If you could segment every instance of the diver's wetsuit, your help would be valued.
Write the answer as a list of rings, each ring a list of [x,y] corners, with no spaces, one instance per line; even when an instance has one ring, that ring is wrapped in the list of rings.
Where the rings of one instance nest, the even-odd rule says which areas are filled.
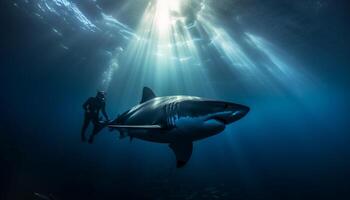
[[[85,111],[84,120],[81,132],[81,137],[84,142],[85,140],[85,133],[91,120],[94,126],[92,134],[89,139],[89,143],[92,143],[95,135],[101,130],[103,125],[99,122],[99,111],[101,110],[103,114],[107,121],[108,121],[108,117],[106,112],[105,109],[105,102],[104,98],[96,97],[91,97],[83,104],[83,108]]]

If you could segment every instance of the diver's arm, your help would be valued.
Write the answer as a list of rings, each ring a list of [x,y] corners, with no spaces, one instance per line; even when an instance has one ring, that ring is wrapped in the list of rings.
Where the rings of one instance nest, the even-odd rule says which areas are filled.
[[[103,115],[108,122],[109,120],[109,118],[106,112],[105,107],[105,103],[103,103],[102,108],[101,110]]]
[[[82,108],[86,111],[88,111],[88,109],[90,102],[91,98],[87,99],[89,100],[86,100],[82,107],[84,107]]]

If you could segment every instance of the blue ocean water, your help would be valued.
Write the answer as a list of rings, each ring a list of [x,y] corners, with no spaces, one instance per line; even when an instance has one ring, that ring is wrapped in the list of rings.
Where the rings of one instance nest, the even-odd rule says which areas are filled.
[[[348,128],[349,110],[348,49],[349,40],[347,2],[318,1],[292,2],[270,0],[265,2],[253,1],[193,1],[189,10],[173,10],[177,5],[163,3],[169,1],[82,1],[50,0],[24,1],[1,1],[1,111],[1,183],[3,187],[1,199],[229,199],[349,199],[349,143]],[[83,118],[82,102],[102,89],[107,91],[107,112],[112,119],[140,102],[143,86],[151,87],[157,95],[191,95],[223,100],[247,105],[252,109],[245,118],[228,126],[221,134],[196,142],[191,159],[184,168],[176,169],[174,154],[167,145],[138,140],[120,139],[117,132],[101,131],[93,145],[80,142],[80,130]],[[164,9],[172,11],[165,14]]]

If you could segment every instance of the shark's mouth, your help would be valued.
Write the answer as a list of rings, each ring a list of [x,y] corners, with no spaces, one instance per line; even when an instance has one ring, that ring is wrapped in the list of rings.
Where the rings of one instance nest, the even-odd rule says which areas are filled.
[[[235,121],[240,119],[241,118],[245,115],[244,112],[238,111],[233,112],[231,111],[224,111],[219,113],[213,114],[206,119],[209,120],[215,120],[226,125],[227,124],[229,124]]]
[[[233,114],[231,111],[223,111],[225,112],[221,112],[213,114],[212,114],[209,116],[208,116],[207,120],[215,120],[223,124],[228,124]]]
[[[228,122],[226,118],[218,116],[213,116],[215,117],[209,118],[215,120],[223,124],[227,124],[227,122]]]

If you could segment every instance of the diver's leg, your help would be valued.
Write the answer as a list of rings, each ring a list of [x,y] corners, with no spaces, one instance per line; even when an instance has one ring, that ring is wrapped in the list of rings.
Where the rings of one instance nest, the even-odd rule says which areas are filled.
[[[81,139],[84,143],[86,140],[85,133],[87,129],[90,122],[90,120],[88,116],[86,115],[85,114],[84,119],[81,131]]]
[[[89,138],[88,142],[91,144],[93,143],[94,139],[94,138],[97,134],[99,131],[99,130],[98,126],[94,125],[93,132],[92,134]]]
[[[97,133],[101,130],[101,126],[98,120],[98,116],[94,116],[92,119],[92,122],[94,126],[93,129],[92,134],[89,139],[88,141],[91,145],[93,143],[95,135],[97,135]]]

